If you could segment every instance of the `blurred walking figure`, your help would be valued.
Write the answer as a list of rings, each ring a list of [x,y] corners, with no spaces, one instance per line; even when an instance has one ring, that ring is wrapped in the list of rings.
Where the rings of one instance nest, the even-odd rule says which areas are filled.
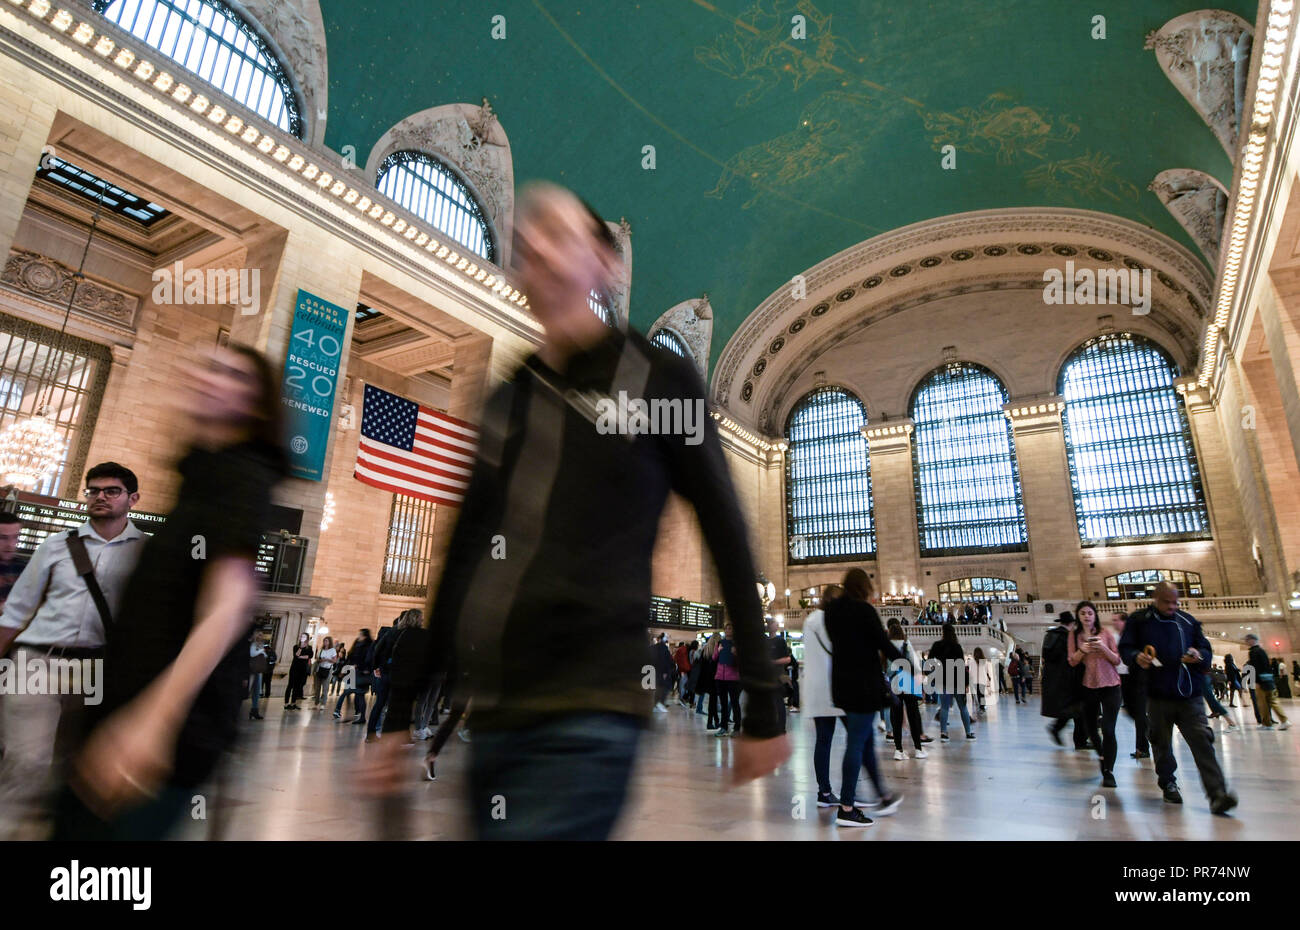
[[[858,808],[875,807],[877,815],[886,816],[897,810],[903,798],[890,793],[879,770],[874,748],[873,718],[887,703],[889,691],[882,671],[881,655],[896,661],[903,656],[888,639],[877,612],[870,602],[875,594],[867,572],[856,568],[847,572],[843,585],[844,593],[827,607],[825,622],[831,645],[831,694],[835,706],[843,710],[847,734],[841,774],[840,805],[835,822],[840,827],[865,827],[874,823]],[[865,766],[878,797],[875,803],[857,801],[856,788],[860,771]]]
[[[254,632],[249,648],[249,683],[248,696],[251,700],[251,707],[249,713],[249,719],[263,719],[263,715],[259,713],[263,677],[268,673],[268,666],[266,652],[267,648],[262,631]]]
[[[652,711],[661,713],[668,712],[666,702],[672,686],[672,676],[676,667],[674,659],[666,640],[666,634],[659,634],[652,648],[652,663],[655,667],[656,677],[655,702]]]
[[[949,714],[953,701],[957,703],[960,716],[967,740],[975,740],[975,736],[967,703],[967,691],[969,684],[965,653],[957,637],[954,623],[944,623],[941,638],[933,643],[929,651],[931,659],[939,663],[937,667],[940,696],[940,740],[947,743]]]
[[[1283,730],[1289,729],[1290,723],[1279,702],[1274,666],[1270,662],[1266,652],[1260,644],[1258,636],[1249,632],[1244,638],[1249,648],[1248,666],[1254,671],[1255,687],[1262,728],[1270,730],[1273,726],[1273,716],[1277,717],[1280,723],[1278,729]]]
[[[1146,699],[1147,691],[1145,671],[1136,665],[1129,665],[1121,660],[1117,668],[1121,678],[1121,693],[1124,708],[1134,722],[1135,730],[1135,750],[1129,755],[1135,759],[1144,759],[1150,756],[1150,748],[1147,733]],[[1112,617],[1112,631],[1117,643],[1121,639],[1129,616],[1123,613],[1115,613]]]
[[[1060,733],[1070,722],[1074,722],[1073,742],[1076,750],[1088,749],[1088,729],[1082,715],[1081,693],[1076,693],[1076,683],[1082,679],[1082,674],[1073,672],[1069,660],[1070,651],[1068,641],[1075,617],[1068,611],[1062,611],[1059,616],[1058,625],[1045,632],[1042,647],[1042,694],[1040,715],[1054,719],[1047,729],[1056,745],[1062,745]]]
[[[366,695],[371,686],[374,643],[368,628],[362,628],[348,653],[347,664],[344,674],[345,686],[337,701],[333,714],[334,718],[341,719],[344,702],[350,695],[354,700],[354,714],[351,723],[358,725],[364,724],[366,711]]]
[[[697,693],[696,714],[705,714],[705,700],[707,696],[707,714],[706,729],[716,729],[719,725],[716,686],[717,655],[721,642],[721,635],[715,632],[710,636],[701,649],[697,658],[697,667],[701,670],[696,686]]]
[[[196,788],[207,781],[234,740],[244,678],[249,668],[248,632],[261,577],[255,568],[261,535],[272,523],[271,490],[288,469],[281,443],[280,406],[276,379],[266,359],[251,349],[233,346],[217,351],[209,367],[190,374],[194,386],[186,406],[193,432],[191,446],[178,465],[181,483],[174,507],[146,544],[109,633],[105,666],[105,699],[96,716],[100,722],[77,761],[70,791],[65,791],[55,835],[69,839],[161,839],[188,810]],[[195,545],[202,543],[204,558],[195,558]]]
[[[542,347],[490,396],[482,418],[480,447],[432,609],[433,670],[452,662],[464,677],[452,685],[459,699],[472,699],[475,719],[469,780],[473,822],[480,838],[599,839],[609,835],[624,801],[640,731],[651,707],[642,687],[652,548],[670,490],[692,503],[713,558],[735,634],[736,669],[751,701],[744,723],[747,736],[730,748],[735,778],[745,779],[772,772],[789,754],[776,710],[781,690],[767,654],[748,536],[698,374],[691,362],[659,348],[637,333],[606,326],[589,308],[590,294],[609,294],[621,265],[615,241],[606,224],[575,195],[550,185],[532,187],[522,199],[515,233],[522,288],[545,331]],[[395,748],[371,753],[371,787],[389,790],[402,782]],[[660,411],[653,424],[611,414],[628,399]],[[492,558],[494,536],[508,544],[506,558]]]
[[[145,536],[127,517],[139,498],[137,477],[130,470],[112,461],[95,465],[86,474],[84,495],[90,519],[73,531],[53,533],[42,542],[9,593],[0,622],[0,657],[12,650],[11,658],[19,664],[103,659],[107,626],[118,616],[121,596],[144,546]],[[81,744],[87,722],[85,696],[78,694],[6,694],[0,700],[6,749],[0,763],[0,839],[41,839],[48,828],[47,801],[65,776],[63,770]],[[84,575],[73,561],[85,558],[89,562]]]
[[[928,757],[922,741],[924,734],[920,710],[920,698],[923,693],[924,684],[920,661],[898,620],[889,620],[888,635],[891,643],[903,657],[903,662],[894,662],[890,677],[891,690],[897,699],[890,710],[896,761],[904,761],[907,757],[903,750],[902,729],[905,714],[915,752],[913,758],[922,759]]]
[[[824,808],[836,806],[837,802],[830,783],[830,756],[837,718],[843,723],[844,711],[833,703],[831,692],[831,648],[825,626],[825,610],[844,590],[838,585],[828,585],[823,592],[820,607],[808,615],[804,622],[804,712],[812,717],[816,734],[813,761],[818,793],[817,805]]]

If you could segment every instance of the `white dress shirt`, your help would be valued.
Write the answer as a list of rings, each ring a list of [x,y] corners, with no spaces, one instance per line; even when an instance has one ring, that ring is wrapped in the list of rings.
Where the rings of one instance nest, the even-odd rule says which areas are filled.
[[[50,535],[40,544],[11,591],[0,617],[0,626],[24,631],[15,638],[15,645],[78,648],[99,648],[105,645],[105,636],[102,621],[84,580],[76,572],[67,543],[65,530]],[[121,596],[148,537],[128,519],[125,529],[111,540],[103,540],[87,521],[76,529],[83,539],[97,580],[111,611],[116,611]]]

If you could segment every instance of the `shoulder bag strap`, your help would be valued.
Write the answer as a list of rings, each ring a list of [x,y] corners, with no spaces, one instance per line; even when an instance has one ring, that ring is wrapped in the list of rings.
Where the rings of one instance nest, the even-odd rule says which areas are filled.
[[[76,572],[83,580],[97,609],[106,633],[111,629],[112,621],[110,608],[94,573],[94,567],[89,557],[85,543],[75,527],[67,532],[67,544]]]

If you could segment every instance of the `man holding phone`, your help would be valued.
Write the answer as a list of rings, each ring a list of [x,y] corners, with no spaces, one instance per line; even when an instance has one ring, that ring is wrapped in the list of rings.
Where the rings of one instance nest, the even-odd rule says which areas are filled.
[[[1165,802],[1181,804],[1182,800],[1175,777],[1177,765],[1172,749],[1172,735],[1175,725],[1190,747],[1213,813],[1224,815],[1239,803],[1229,790],[1214,750],[1214,737],[1205,715],[1200,681],[1210,667],[1213,653],[1198,621],[1179,609],[1179,590],[1170,582],[1161,582],[1154,591],[1153,605],[1129,617],[1118,647],[1122,662],[1145,670],[1149,735],[1158,780]]]

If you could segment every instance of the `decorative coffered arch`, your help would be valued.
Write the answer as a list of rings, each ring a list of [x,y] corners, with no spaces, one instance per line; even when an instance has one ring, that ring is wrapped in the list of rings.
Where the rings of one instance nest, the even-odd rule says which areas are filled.
[[[1152,289],[1149,315],[1131,315],[1124,306],[1097,305],[1095,317],[1115,316],[1115,327],[1147,333],[1170,347],[1183,365],[1192,365],[1211,292],[1211,276],[1203,262],[1186,248],[1141,225],[1106,214],[1075,210],[1017,209],[961,214],[918,223],[866,241],[829,258],[801,275],[807,295],[798,300],[791,285],[769,296],[746,320],[724,348],[714,372],[711,398],[737,421],[766,433],[775,430],[790,399],[787,394],[804,373],[817,368],[816,359],[839,343],[887,317],[940,300],[972,293],[1000,291],[1044,291],[1044,272],[1074,261],[1077,268],[1150,271]],[[1013,395],[1022,389],[1009,382]]]

